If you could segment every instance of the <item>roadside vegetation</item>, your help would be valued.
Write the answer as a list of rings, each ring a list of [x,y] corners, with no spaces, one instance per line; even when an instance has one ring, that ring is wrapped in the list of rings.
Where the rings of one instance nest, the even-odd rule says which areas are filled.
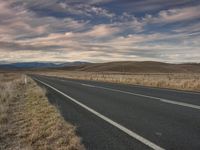
[[[0,126],[0,150],[18,150],[22,149],[31,150],[80,150],[85,149],[81,142],[80,138],[75,135],[76,128],[69,123],[66,122],[61,116],[57,109],[49,103],[45,95],[45,90],[37,86],[37,85],[32,79],[28,78],[27,84],[24,83],[24,75],[11,73],[1,73],[0,76]]]
[[[108,82],[119,83],[137,85],[149,86],[154,87],[167,88],[184,90],[193,91],[200,91],[200,73],[135,73],[137,74],[125,72],[124,73],[116,72],[95,72],[75,71],[67,71],[59,70],[55,71],[56,70],[52,71],[38,72],[38,74],[48,75],[53,76],[69,78],[78,79],[90,80]]]

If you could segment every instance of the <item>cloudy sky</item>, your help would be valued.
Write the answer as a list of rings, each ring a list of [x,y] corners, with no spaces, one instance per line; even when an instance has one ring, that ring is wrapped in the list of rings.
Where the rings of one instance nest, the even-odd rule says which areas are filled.
[[[0,0],[0,62],[13,62],[36,61],[89,61],[94,62],[117,61],[125,60],[140,61],[150,60],[154,61],[175,62],[200,62],[200,0]]]

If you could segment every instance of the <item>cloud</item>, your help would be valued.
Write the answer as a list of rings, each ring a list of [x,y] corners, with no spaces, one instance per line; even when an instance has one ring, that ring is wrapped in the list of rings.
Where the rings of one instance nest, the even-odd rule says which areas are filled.
[[[6,42],[0,41],[0,49],[4,49],[2,50],[6,51],[4,50],[9,51],[20,51],[18,50],[22,51],[20,50],[33,51],[49,51],[63,48],[62,46],[54,45],[30,45],[24,44],[13,42]]]
[[[99,25],[94,26],[91,30],[83,34],[86,36],[97,37],[106,37],[110,36],[119,32],[120,30],[119,28],[110,26],[110,25],[101,24]]]
[[[200,32],[200,22],[195,22],[197,23],[190,23],[186,26],[182,26],[180,25],[174,29],[171,30],[178,33],[187,33],[188,31],[192,33]]]
[[[1,1],[0,4],[1,9],[0,16],[0,40],[5,40],[9,41],[12,40],[16,40],[19,38],[32,38],[46,35],[50,33],[62,32],[71,31],[79,31],[85,28],[88,23],[88,21],[80,20],[76,20],[72,18],[66,17],[68,18],[64,18],[46,17],[45,16],[41,17],[37,16],[34,12],[30,11],[25,8],[21,6],[12,8],[11,5],[13,3],[4,2],[6,1]]]
[[[85,4],[79,3],[81,4],[75,4],[71,5],[66,2],[60,2],[57,9],[53,8],[52,9],[53,11],[60,12],[67,12],[72,14],[79,15],[81,14],[82,15],[90,16],[95,15],[105,17],[113,17],[114,15],[115,14],[111,13],[107,10],[100,7],[93,6],[89,4]]]
[[[167,8],[175,8],[181,6],[191,5],[191,2],[194,6],[197,2],[198,5],[198,1],[192,0],[135,0],[137,1],[131,0],[119,0],[118,3],[113,3],[115,4],[122,9],[123,9],[123,7],[129,12],[135,12],[133,13],[143,12],[147,13],[152,12],[156,13],[154,12],[158,11],[163,10]]]
[[[196,6],[189,7],[174,9],[164,10],[160,11],[157,16],[147,15],[146,16],[143,20],[149,23],[172,23],[176,22],[185,21],[196,19],[200,19],[200,15],[199,8],[200,10],[200,5]]]
[[[39,0],[41,1],[33,0],[29,1],[25,0],[16,0],[15,5],[21,5],[35,12],[36,13],[41,14],[48,16],[49,14],[45,12],[52,12],[50,13],[51,15],[55,14],[59,14],[65,16],[65,17],[69,15],[70,14],[77,15],[81,15],[90,16],[90,17],[94,15],[102,17],[113,17],[114,15],[114,13],[112,13],[106,9],[101,7],[98,7],[97,4],[105,3],[106,2],[110,2],[107,0],[91,0],[87,1],[75,0],[74,1],[68,0],[56,0],[52,1],[48,0]],[[12,0],[8,0],[10,1]]]
[[[199,62],[200,58],[199,51],[200,43],[199,20],[199,5],[193,6],[184,6],[172,8],[166,8],[153,13],[142,13],[138,15],[130,12],[122,11],[114,11],[110,5],[115,1],[109,0],[90,0],[86,2],[79,0],[63,0],[59,1],[41,0],[40,1],[34,0],[31,1],[19,0],[14,1],[10,0],[0,1],[0,61],[38,61],[42,60],[55,61],[67,61],[82,60],[98,62],[117,60],[153,60],[160,61],[183,62],[189,60]],[[145,3],[149,3],[153,6],[162,4],[159,0],[151,1],[137,1],[141,7]],[[171,0],[168,3],[166,0],[164,5],[169,6],[174,5]],[[182,5],[181,1],[178,5]],[[125,0],[124,3],[129,3]],[[130,4],[129,8],[132,8]],[[129,1],[131,3],[134,1]]]
[[[126,12],[123,13],[123,14],[114,18],[113,19],[113,25],[117,26],[122,29],[127,30],[127,29],[131,30],[135,32],[141,32],[143,31],[146,24],[146,22],[144,21],[140,21],[142,20],[138,18],[133,15],[130,14]]]

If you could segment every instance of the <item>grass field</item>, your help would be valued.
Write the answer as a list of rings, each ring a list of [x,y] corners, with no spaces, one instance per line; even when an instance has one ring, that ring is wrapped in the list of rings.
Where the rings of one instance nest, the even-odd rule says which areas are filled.
[[[27,84],[24,83],[24,76],[21,74],[6,73],[6,74],[1,73],[0,76],[0,115],[0,150],[18,150],[22,149],[31,150],[67,150],[81,150],[85,148],[81,143],[81,139],[75,135],[76,128],[69,123],[65,122],[55,107],[51,105],[45,95],[45,90],[37,86],[35,82],[29,78]]]
[[[96,72],[76,71],[53,70],[55,71],[48,70],[50,71],[41,72],[43,71],[36,72],[39,74],[54,76],[61,77],[78,79],[91,80],[107,82],[118,83],[147,86],[156,87],[166,88],[177,89],[192,91],[200,91],[200,73],[140,73],[134,74],[134,73],[106,72]]]

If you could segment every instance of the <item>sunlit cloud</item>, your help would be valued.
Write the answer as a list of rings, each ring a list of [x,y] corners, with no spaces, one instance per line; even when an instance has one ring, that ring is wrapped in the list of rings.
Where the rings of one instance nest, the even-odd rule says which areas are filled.
[[[125,60],[150,60],[170,62],[200,62],[200,13],[200,3],[197,1],[180,1],[182,2],[167,1],[161,2],[161,0],[136,2],[130,1],[120,1],[117,3],[111,0],[90,0],[86,2],[79,0],[62,0],[57,1],[43,0],[39,1],[35,0],[31,1],[21,0],[11,1],[13,0],[1,0],[0,5],[0,61],[6,61],[10,62],[17,61],[73,61],[79,60],[97,62]],[[131,11],[132,6],[147,9],[144,12],[139,10]],[[120,9],[114,9],[116,5],[120,5]],[[149,9],[147,6],[149,3]]]

